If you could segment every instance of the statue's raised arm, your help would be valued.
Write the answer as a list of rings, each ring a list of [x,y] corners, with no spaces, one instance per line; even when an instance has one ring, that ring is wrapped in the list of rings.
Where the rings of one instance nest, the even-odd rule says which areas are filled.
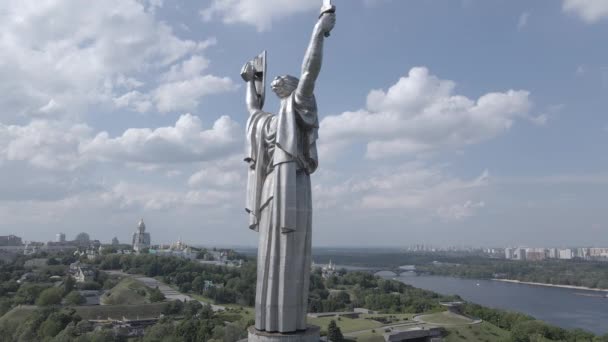
[[[248,111],[252,115],[256,112],[262,109],[261,98],[256,89],[254,77],[255,77],[253,68],[249,62],[243,68],[241,75],[245,75],[243,77],[246,81],[246,103]]]
[[[325,37],[328,37],[330,32],[335,25],[336,20],[335,7],[330,5],[321,9],[322,12],[318,21],[314,27],[311,39],[303,60],[301,76],[295,95],[307,98],[313,95],[316,80],[320,72],[322,63],[323,51],[323,46]]]

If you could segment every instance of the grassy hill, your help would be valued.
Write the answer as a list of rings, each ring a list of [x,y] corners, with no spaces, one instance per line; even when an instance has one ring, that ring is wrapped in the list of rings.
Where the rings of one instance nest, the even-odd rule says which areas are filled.
[[[0,325],[19,325],[31,315],[37,307],[33,305],[20,305],[13,308],[2,316],[0,318]]]
[[[101,305],[132,305],[150,303],[148,298],[150,289],[140,282],[134,279],[127,277],[122,280],[113,288],[102,295],[100,302]]]
[[[445,339],[446,342],[475,341],[487,342],[498,341],[509,341],[510,333],[487,322],[482,322],[481,324],[464,326],[455,328],[448,328],[449,334]]]

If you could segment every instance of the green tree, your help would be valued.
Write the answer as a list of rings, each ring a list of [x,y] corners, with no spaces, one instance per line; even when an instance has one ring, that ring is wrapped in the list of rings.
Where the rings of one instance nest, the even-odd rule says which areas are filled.
[[[70,276],[69,275],[65,277],[63,285],[64,290],[64,294],[67,294],[71,292],[74,288],[76,283],[74,279]]]
[[[15,304],[34,304],[34,303],[40,294],[46,287],[36,284],[27,283],[20,286],[18,290],[15,297]]]
[[[167,322],[160,322],[147,329],[144,335],[143,340],[145,342],[172,342],[183,341],[180,337],[176,335],[176,329],[172,321]]]
[[[65,298],[65,303],[68,305],[80,305],[86,302],[86,298],[83,296],[77,291],[71,291]]]
[[[10,310],[12,306],[12,300],[8,298],[0,298],[0,317]]]
[[[64,326],[60,320],[49,317],[49,318],[42,323],[39,329],[39,335],[42,337],[53,337],[55,336],[64,329]]]
[[[42,291],[36,300],[36,305],[41,306],[45,306],[56,305],[60,303],[63,295],[63,288],[58,288],[52,287],[54,288],[49,288]]]
[[[327,336],[330,341],[335,342],[343,342],[344,340],[341,330],[337,325],[335,321],[336,320],[331,320],[328,326],[327,332]]]
[[[149,298],[151,302],[161,302],[165,300],[165,298],[164,294],[160,291],[158,287],[155,288],[150,290],[149,294]]]

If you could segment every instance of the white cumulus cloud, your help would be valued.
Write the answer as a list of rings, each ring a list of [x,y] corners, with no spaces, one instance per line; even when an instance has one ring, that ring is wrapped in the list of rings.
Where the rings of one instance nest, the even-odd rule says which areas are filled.
[[[564,0],[562,8],[566,12],[572,13],[577,15],[587,23],[594,23],[604,18],[608,18],[608,1],[604,0]]]
[[[517,29],[521,31],[522,30],[527,26],[530,15],[530,12],[526,12],[528,11],[524,12],[520,15],[518,20]]]
[[[0,160],[15,161],[24,161],[36,167],[47,169],[72,169],[82,164],[78,151],[79,143],[91,135],[92,129],[85,124],[73,124],[61,121],[47,120],[34,120],[26,125],[6,125],[0,124]]]
[[[366,108],[324,118],[321,123],[322,141],[322,151],[330,151],[336,147],[344,148],[351,143],[362,142],[367,145],[366,157],[376,159],[406,154],[433,151],[444,148],[458,148],[492,138],[509,129],[518,117],[537,122],[543,121],[529,116],[531,105],[528,92],[523,90],[510,90],[503,92],[492,92],[482,95],[476,100],[460,95],[454,94],[455,82],[448,80],[443,80],[429,73],[426,67],[415,67],[410,70],[407,76],[401,78],[387,90],[372,90],[368,95]]]
[[[287,1],[281,0],[213,0],[212,4],[200,12],[204,20],[208,21],[217,17],[225,23],[229,24],[236,23],[243,23],[255,26],[260,31],[269,30],[273,21],[288,17],[297,13],[318,9],[321,7],[321,2],[306,0],[291,0]]]
[[[4,123],[17,122],[21,116],[54,116],[61,115],[80,116],[92,105],[111,103],[113,99],[144,85],[141,79],[148,75],[160,72],[175,65],[192,54],[198,54],[216,41],[212,38],[204,41],[195,41],[178,37],[167,23],[156,19],[154,10],[159,6],[158,0],[147,3],[134,0],[82,1],[76,0],[52,1],[17,0],[0,1],[0,61],[0,72],[2,79],[0,86],[0,106],[6,113],[3,118]],[[151,108],[145,101],[138,101],[133,105],[139,110]],[[190,94],[201,97],[201,84],[208,81],[209,77],[198,83],[198,91]],[[202,62],[195,59],[186,66]],[[122,97],[122,104],[129,99]]]
[[[216,120],[211,128],[205,129],[200,119],[192,114],[185,114],[180,116],[174,126],[162,127],[154,129],[144,128],[129,128],[120,136],[111,138],[107,132],[101,132],[92,139],[80,145],[80,153],[94,159],[156,164],[169,163],[181,163],[196,162],[216,158],[227,152],[232,152],[235,147],[240,145],[242,132],[238,124],[227,116],[223,116]]]
[[[430,166],[416,162],[399,165],[386,165],[378,168],[368,173],[358,173],[340,182],[322,182],[316,185],[313,192],[315,206],[322,208],[338,208],[372,212],[380,210],[412,210],[412,216],[421,219],[461,220],[473,215],[475,211],[483,208],[485,204],[479,191],[488,185],[489,175],[488,170],[484,171],[478,176],[470,180],[462,179],[448,175],[439,166]]]

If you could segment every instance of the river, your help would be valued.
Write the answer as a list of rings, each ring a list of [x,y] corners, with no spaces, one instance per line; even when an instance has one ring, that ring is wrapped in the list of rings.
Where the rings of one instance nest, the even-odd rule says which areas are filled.
[[[489,280],[477,280],[435,276],[417,276],[413,275],[397,277],[396,279],[412,286],[447,295],[457,294],[464,299],[484,306],[520,312],[527,314],[551,324],[569,329],[580,328],[598,334],[608,334],[608,298],[597,298],[598,292],[501,282]]]

